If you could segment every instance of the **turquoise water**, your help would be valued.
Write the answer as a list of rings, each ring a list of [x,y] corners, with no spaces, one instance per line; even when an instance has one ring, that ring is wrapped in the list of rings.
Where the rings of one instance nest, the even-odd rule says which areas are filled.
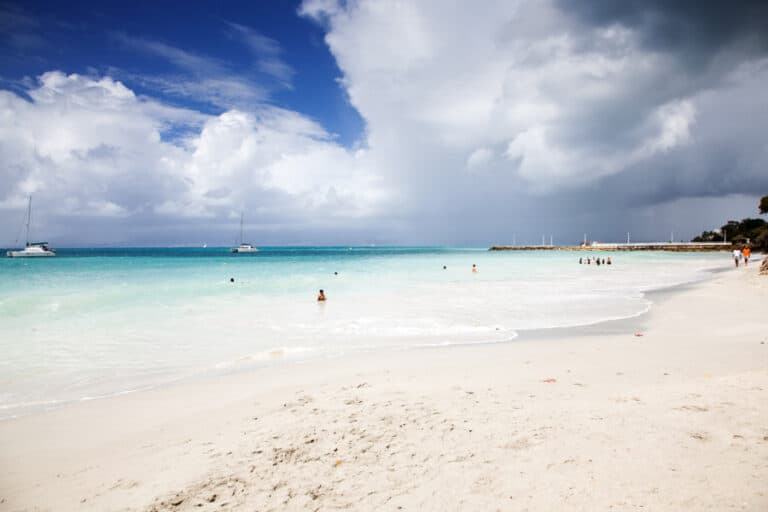
[[[11,416],[41,407],[139,389],[208,373],[311,357],[335,357],[361,350],[413,348],[417,346],[512,341],[519,330],[581,325],[642,314],[650,305],[644,291],[702,279],[708,269],[729,265],[728,257],[718,254],[614,253],[611,267],[578,265],[578,258],[588,254],[563,252],[489,252],[484,249],[331,247],[321,248],[264,248],[257,254],[232,255],[227,248],[123,249],[59,249],[56,259],[0,259],[0,348],[5,356],[0,363],[0,416]],[[325,289],[329,301],[319,305],[315,300],[318,289]],[[471,273],[473,263],[480,271]]]

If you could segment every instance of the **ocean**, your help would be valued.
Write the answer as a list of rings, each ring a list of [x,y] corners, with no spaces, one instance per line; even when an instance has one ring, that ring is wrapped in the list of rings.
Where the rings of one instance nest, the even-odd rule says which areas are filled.
[[[255,254],[232,255],[227,248],[59,249],[57,258],[0,260],[0,419],[76,401],[94,399],[217,373],[312,358],[339,357],[367,350],[402,350],[454,344],[513,342],[521,330],[585,325],[640,315],[651,307],[647,291],[706,279],[709,270],[730,266],[728,255],[718,253],[604,252],[594,254],[612,258],[613,266],[579,265],[578,260],[590,254],[558,251],[497,252],[468,248],[394,247],[268,247]],[[319,289],[325,289],[326,303],[315,301]]]

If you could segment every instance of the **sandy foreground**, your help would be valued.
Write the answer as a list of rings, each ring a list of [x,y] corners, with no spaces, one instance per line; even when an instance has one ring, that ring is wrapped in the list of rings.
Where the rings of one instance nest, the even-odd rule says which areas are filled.
[[[82,403],[0,423],[0,510],[404,510],[692,510],[768,510],[768,277],[757,276],[757,265],[720,274],[711,280],[664,296],[650,313],[636,320],[525,337],[506,344],[395,351],[304,363],[292,363],[102,400]]]

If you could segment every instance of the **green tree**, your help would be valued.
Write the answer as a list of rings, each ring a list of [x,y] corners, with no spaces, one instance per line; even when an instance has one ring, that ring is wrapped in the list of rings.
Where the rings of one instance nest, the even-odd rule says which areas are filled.
[[[759,206],[759,210],[761,214],[765,214],[768,213],[768,195],[766,195],[761,198]]]
[[[692,240],[694,242],[715,242],[724,241],[724,234],[726,239],[730,242],[740,244],[746,243],[748,241],[752,244],[754,248],[764,250],[768,248],[768,222],[762,219],[752,218],[747,218],[740,221],[731,220],[716,231],[706,231]]]

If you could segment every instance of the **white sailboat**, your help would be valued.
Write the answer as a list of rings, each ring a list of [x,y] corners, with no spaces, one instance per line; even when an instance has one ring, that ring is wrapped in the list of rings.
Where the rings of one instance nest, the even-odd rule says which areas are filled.
[[[231,249],[231,253],[253,253],[258,252],[258,248],[254,247],[252,244],[243,242],[243,215],[241,212],[240,233],[240,245]]]
[[[30,242],[29,237],[31,218],[31,195],[29,198],[26,225],[26,240],[24,249],[15,251],[7,251],[6,255],[13,258],[26,257],[51,257],[56,255],[55,250],[49,248],[47,242]]]

